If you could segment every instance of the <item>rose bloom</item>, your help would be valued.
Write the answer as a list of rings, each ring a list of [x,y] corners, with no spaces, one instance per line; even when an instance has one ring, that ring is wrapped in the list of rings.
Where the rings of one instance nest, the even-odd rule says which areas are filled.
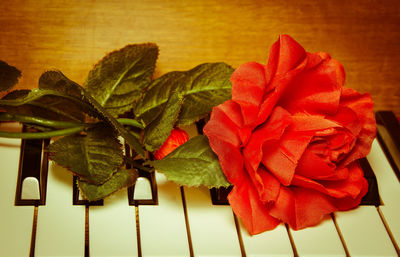
[[[204,128],[212,149],[218,156],[221,167],[227,179],[234,185],[228,197],[229,202],[236,215],[241,218],[250,234],[255,234],[275,228],[281,221],[287,223],[295,230],[318,224],[327,214],[340,210],[347,210],[359,205],[361,198],[368,192],[368,185],[358,161],[369,153],[371,145],[376,133],[376,124],[372,110],[373,104],[370,94],[361,94],[352,89],[343,87],[345,75],[342,65],[325,53],[309,53],[288,35],[282,35],[271,47],[267,65],[251,62],[241,66],[232,74],[232,99],[212,109],[210,120]]]
[[[189,137],[186,131],[183,130],[178,128],[174,128],[167,139],[160,148],[153,153],[153,155],[155,159],[160,160],[162,159],[177,148],[178,147],[187,141],[188,141]]]

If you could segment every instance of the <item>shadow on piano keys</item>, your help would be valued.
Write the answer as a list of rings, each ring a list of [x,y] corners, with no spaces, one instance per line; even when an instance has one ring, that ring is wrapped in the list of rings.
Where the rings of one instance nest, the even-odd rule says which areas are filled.
[[[200,188],[192,188],[180,187],[169,181],[161,174],[157,173],[147,178],[142,177],[133,189],[123,190],[102,201],[89,204],[79,198],[76,190],[71,190],[75,182],[71,173],[50,162],[47,167],[46,152],[26,149],[32,146],[23,141],[21,149],[21,140],[7,139],[0,138],[1,171],[0,176],[0,203],[2,207],[0,223],[0,256],[180,256],[398,256],[400,240],[400,200],[399,172],[400,127],[392,112],[377,112],[376,117],[379,124],[379,140],[374,141],[371,152],[363,162],[363,167],[370,186],[369,194],[363,199],[363,205],[351,211],[336,213],[325,219],[320,225],[302,230],[295,231],[282,224],[275,229],[253,237],[249,236],[241,223],[233,214],[229,206],[225,205],[227,192]],[[33,145],[45,146],[48,142],[34,141]],[[16,172],[25,169],[31,173]],[[31,170],[37,170],[40,174],[33,174]]]

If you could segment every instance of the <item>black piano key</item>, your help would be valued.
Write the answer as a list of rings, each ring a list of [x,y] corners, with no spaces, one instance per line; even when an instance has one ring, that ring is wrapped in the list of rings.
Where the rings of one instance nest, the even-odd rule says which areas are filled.
[[[367,180],[369,185],[367,194],[362,198],[360,205],[373,205],[377,206],[381,205],[379,193],[378,189],[377,180],[375,175],[366,158],[362,158],[361,160],[360,158],[360,164],[364,172],[364,176]]]
[[[198,134],[202,135],[203,133],[203,129],[207,122],[205,118],[203,119],[202,119],[196,122],[196,126]]]
[[[16,194],[15,201],[15,205],[28,205],[32,206],[45,205],[46,199],[47,178],[48,170],[48,153],[43,149],[46,149],[49,143],[49,139],[43,139],[27,140],[23,139],[25,140],[21,140],[21,145],[20,158],[17,182]],[[40,199],[22,199],[23,184],[24,178],[31,177],[36,179],[39,183],[39,191]],[[28,131],[25,127],[23,131]]]
[[[393,112],[389,111],[379,111],[375,114],[378,127],[378,131],[377,136],[379,142],[381,146],[384,151],[387,158],[397,177],[400,182],[400,125],[399,121],[395,116]]]
[[[150,199],[134,199],[135,185],[128,187],[128,198],[129,204],[130,206],[149,205],[158,205],[158,193],[156,180],[155,176],[155,172],[149,172],[144,170],[138,169],[137,169],[139,173],[139,177],[146,178],[150,183],[150,187],[152,198]],[[132,157],[131,152],[129,147],[126,143],[125,146],[125,153],[126,153],[128,157]],[[125,168],[129,169],[132,168],[131,164],[127,163]],[[144,161],[142,159],[141,164],[142,165]]]
[[[211,200],[213,205],[229,205],[229,203],[227,197],[230,192],[231,191],[233,186],[230,186],[226,188],[225,187],[215,188],[211,188],[210,190]]]

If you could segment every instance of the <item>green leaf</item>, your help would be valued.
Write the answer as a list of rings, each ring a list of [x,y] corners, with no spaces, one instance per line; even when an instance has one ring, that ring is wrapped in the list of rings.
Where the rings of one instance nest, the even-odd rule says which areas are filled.
[[[84,111],[88,112],[88,106],[80,101],[80,99],[69,97],[55,90],[39,89],[34,89],[32,90],[15,90],[4,96],[0,101],[0,106],[8,112],[14,114],[38,117],[51,120],[79,122],[84,121]]]
[[[149,85],[151,77],[154,71],[156,62],[158,55],[158,46],[152,43],[142,44],[129,45],[117,51],[112,52],[103,58],[89,73],[85,87],[90,94],[111,114],[115,117],[132,109],[142,93],[143,89]]]
[[[84,89],[78,84],[68,78],[61,72],[56,70],[52,70],[43,73],[39,79],[39,90],[49,90],[56,91],[63,97],[74,102],[67,107],[77,108],[75,109],[82,114],[85,113],[93,117],[101,119],[102,116],[100,112],[94,108],[86,98],[86,93]]]
[[[231,90],[232,86],[230,80],[233,70],[230,66],[224,63],[211,63],[198,66],[187,73],[181,87],[185,94],[185,99],[179,118],[178,125],[187,125],[192,124],[211,112],[212,108],[222,103],[231,98]]]
[[[5,91],[10,89],[18,83],[18,80],[21,76],[21,72],[16,68],[7,64],[6,62],[0,60],[0,92]]]
[[[120,135],[126,140],[126,142],[131,148],[133,150],[142,156],[144,156],[144,151],[138,139],[133,135],[122,125],[105,109],[83,88],[81,86],[65,77],[61,72],[57,71],[49,71],[42,75],[40,86],[47,88],[49,87],[57,89],[61,95],[66,95],[79,103],[84,104],[89,108],[86,111],[92,115],[97,117],[105,122],[113,128]]]
[[[95,127],[88,129],[86,135],[74,135],[66,136],[49,145],[50,158],[60,165],[67,168],[76,174],[80,176],[81,179],[94,184],[102,184],[112,176],[123,163],[123,157],[122,146],[116,138],[114,131],[110,128],[103,125],[99,125]]]
[[[78,187],[82,193],[85,199],[90,201],[94,201],[102,199],[108,196],[122,188],[133,185],[136,181],[138,176],[138,171],[134,169],[121,169],[114,174],[111,178],[101,185],[97,185],[88,183],[84,181],[78,180]]]
[[[220,167],[217,157],[211,149],[209,145],[207,137],[200,135],[202,136],[197,136],[191,139],[161,160],[151,161],[147,162],[152,165],[160,172],[164,173],[168,179],[182,185],[191,186],[198,186],[203,185],[211,188],[214,187],[226,187],[231,184],[226,179]]]
[[[153,81],[149,87],[143,98],[136,106],[135,113],[136,119],[146,126],[152,122],[165,108],[165,105],[175,89],[177,88],[177,83],[182,80],[184,76],[184,72],[170,72]],[[181,92],[182,94],[185,92]]]
[[[164,142],[170,134],[178,117],[181,107],[183,103],[183,96],[176,92],[172,94],[172,95],[168,101],[164,109],[157,119],[153,121],[150,125],[145,128],[144,138],[143,141],[144,145],[147,150],[152,152],[156,150],[161,147]]]
[[[173,91],[181,92],[184,96],[185,101],[182,108],[178,121],[178,125],[188,125],[198,120],[207,114],[211,112],[212,108],[217,105],[231,98],[231,86],[230,79],[233,69],[228,65],[224,63],[205,63],[185,72],[174,72],[168,73],[153,81],[144,95],[142,100],[137,104],[134,111],[137,120],[141,121],[145,126],[152,122],[164,108]]]

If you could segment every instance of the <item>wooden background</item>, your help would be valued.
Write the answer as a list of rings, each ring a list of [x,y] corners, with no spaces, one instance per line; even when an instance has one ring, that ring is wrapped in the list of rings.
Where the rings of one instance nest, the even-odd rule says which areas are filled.
[[[346,86],[371,94],[375,101],[375,110],[389,109],[400,116],[400,0],[377,1],[370,0],[358,1],[331,0],[323,1],[274,0],[270,1],[208,0],[144,0],[130,1],[80,0],[50,1],[46,0],[18,1],[1,0],[0,5],[0,58],[10,64],[19,68],[24,74],[18,88],[36,88],[39,76],[44,70],[58,68],[71,79],[82,84],[91,67],[108,52],[131,43],[154,42],[160,46],[160,54],[156,74],[159,75],[174,70],[186,70],[204,62],[224,61],[236,67],[245,62],[254,61],[266,63],[270,45],[277,40],[279,34],[289,34],[310,52],[325,51],[344,65],[346,72]]]

